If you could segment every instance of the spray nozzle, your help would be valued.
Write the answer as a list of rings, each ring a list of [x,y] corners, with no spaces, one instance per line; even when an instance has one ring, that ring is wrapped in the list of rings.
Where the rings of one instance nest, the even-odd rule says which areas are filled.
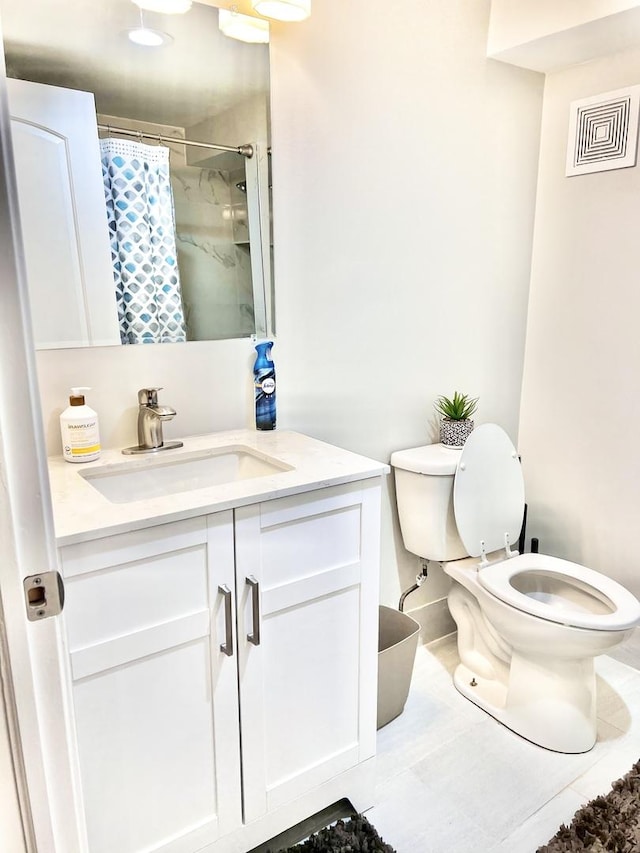
[[[264,363],[270,366],[272,365],[270,358],[270,352],[273,345],[273,341],[266,341],[268,342],[263,342],[256,345],[255,348],[258,354],[258,361],[264,361]]]

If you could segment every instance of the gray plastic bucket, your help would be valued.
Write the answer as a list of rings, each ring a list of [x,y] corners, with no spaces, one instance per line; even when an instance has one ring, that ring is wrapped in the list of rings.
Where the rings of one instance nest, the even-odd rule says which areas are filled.
[[[406,614],[387,606],[379,606],[378,681],[377,728],[381,728],[401,714],[404,708],[408,694],[415,657],[420,627],[418,622]]]

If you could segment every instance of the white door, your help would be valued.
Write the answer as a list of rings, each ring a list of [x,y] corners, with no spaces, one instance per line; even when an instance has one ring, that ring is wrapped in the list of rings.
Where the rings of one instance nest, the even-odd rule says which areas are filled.
[[[98,139],[94,98],[92,94],[21,80],[7,79],[22,229],[25,248],[35,348],[45,349],[97,345],[120,344],[116,303]]]
[[[0,849],[17,853],[26,853],[26,842],[19,796],[18,782],[14,768],[14,756],[11,745],[5,700],[4,696],[6,687],[3,675],[5,669],[2,652],[0,645],[0,801],[2,805],[0,812]],[[0,621],[0,631],[3,625]]]
[[[375,735],[377,619],[379,483],[371,480],[236,509],[236,577],[237,585],[240,703],[245,821],[249,822],[323,783],[375,753]]]
[[[5,82],[0,68],[0,279],[2,283],[0,321],[0,592],[8,654],[8,671],[3,676],[11,684],[20,730],[20,743],[15,736],[12,743],[18,775],[18,786],[25,803],[23,812],[28,850],[40,853],[75,853],[81,849],[81,831],[77,821],[78,774],[71,753],[63,686],[64,678],[58,663],[59,618],[27,622],[22,582],[26,576],[56,568],[56,556],[45,453],[30,324],[26,278],[19,222]]]

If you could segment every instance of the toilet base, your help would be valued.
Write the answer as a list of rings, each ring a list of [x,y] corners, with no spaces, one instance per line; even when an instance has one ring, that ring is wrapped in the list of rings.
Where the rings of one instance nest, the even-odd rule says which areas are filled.
[[[576,661],[537,661],[524,658],[514,651],[511,663],[508,686],[497,680],[476,675],[461,662],[454,672],[454,685],[461,694],[515,733],[544,748],[561,753],[580,753],[589,751],[596,743],[595,680],[593,659]]]

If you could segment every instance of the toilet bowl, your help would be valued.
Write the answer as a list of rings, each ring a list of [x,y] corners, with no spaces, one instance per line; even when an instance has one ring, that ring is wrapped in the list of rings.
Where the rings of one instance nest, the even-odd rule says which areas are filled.
[[[506,433],[495,424],[478,426],[461,449],[433,445],[392,453],[400,523],[406,548],[424,558],[439,561],[452,583],[447,602],[458,629],[459,664],[454,674],[454,683],[459,692],[512,730],[542,747],[565,753],[587,752],[596,742],[596,688],[594,658],[621,643],[640,622],[640,601],[616,581],[582,565],[543,554],[518,554],[511,549],[519,536],[524,510],[524,485],[518,455]]]

